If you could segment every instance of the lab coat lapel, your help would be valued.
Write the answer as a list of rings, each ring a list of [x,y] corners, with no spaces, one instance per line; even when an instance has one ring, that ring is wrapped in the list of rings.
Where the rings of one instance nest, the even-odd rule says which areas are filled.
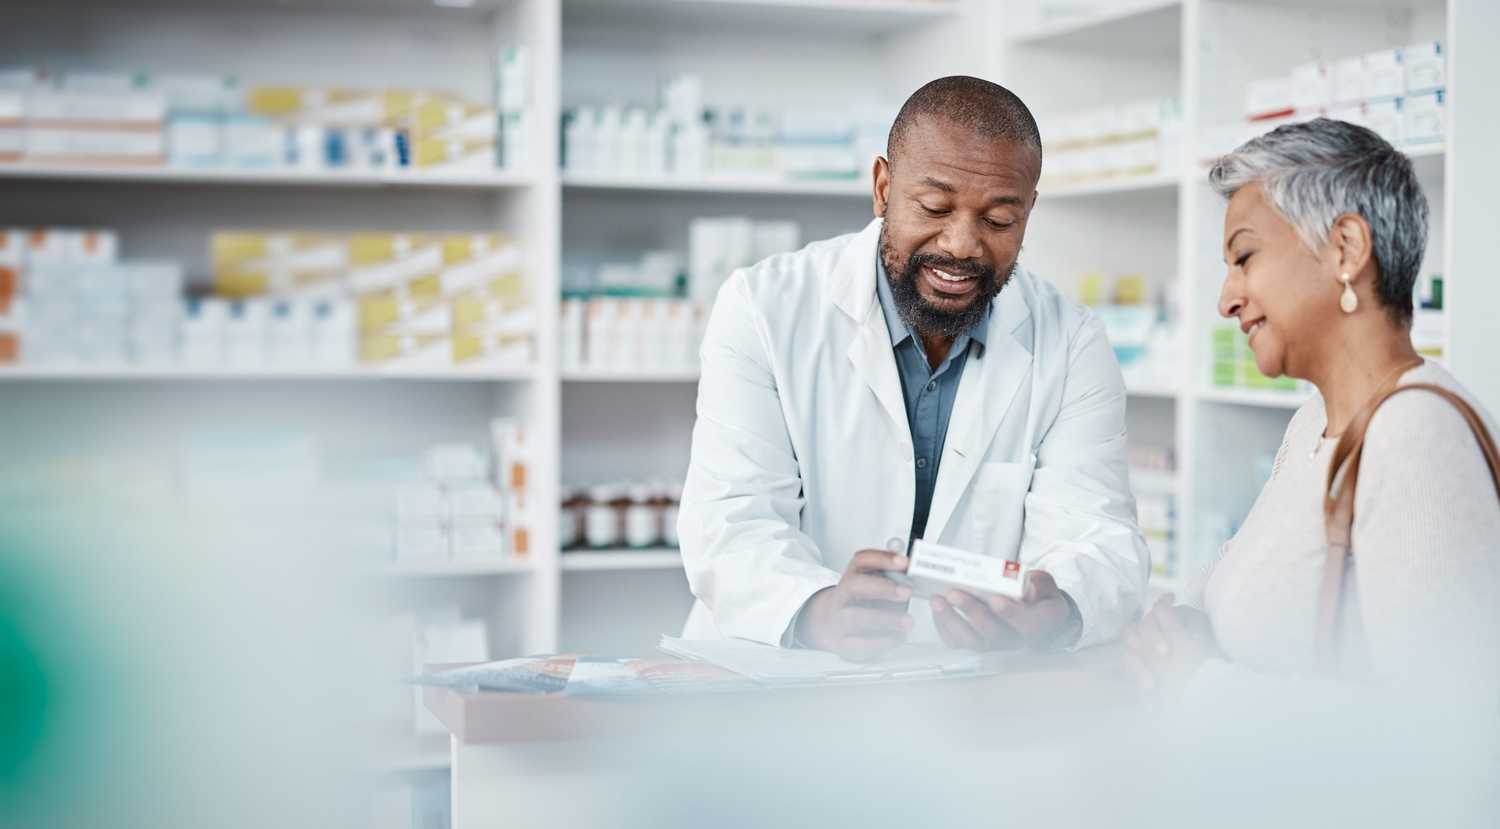
[[[988,330],[988,344],[981,356],[971,354],[964,370],[955,401],[932,501],[925,537],[935,540],[941,538],[960,500],[983,461],[987,449],[1012,406],[1018,390],[1032,370],[1032,356],[1029,345],[1018,339],[1018,333],[1031,314],[1019,286],[1012,286],[996,299]]]
[[[903,394],[888,330],[877,305],[875,310],[858,329],[849,349],[849,359],[855,371],[872,391],[896,429],[896,433],[903,436],[908,447],[911,439]]]
[[[881,223],[877,218],[852,239],[841,255],[830,287],[836,305],[855,321],[855,332],[849,346],[848,357],[855,372],[872,392],[896,430],[910,447],[910,430],[894,354],[884,317],[876,298],[876,276],[875,259]]]

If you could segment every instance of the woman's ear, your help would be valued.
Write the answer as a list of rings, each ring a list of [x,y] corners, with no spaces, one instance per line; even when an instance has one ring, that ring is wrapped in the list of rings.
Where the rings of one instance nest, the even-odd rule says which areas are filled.
[[[1334,262],[1340,275],[1346,273],[1356,279],[1373,260],[1373,248],[1371,231],[1368,223],[1363,217],[1356,214],[1344,214],[1335,219],[1329,234],[1330,243],[1333,248]]]

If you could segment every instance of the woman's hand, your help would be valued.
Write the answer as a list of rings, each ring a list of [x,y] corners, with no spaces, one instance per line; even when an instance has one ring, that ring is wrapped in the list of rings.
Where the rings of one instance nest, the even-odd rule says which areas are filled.
[[[1220,654],[1206,613],[1187,606],[1176,606],[1173,594],[1166,594],[1142,620],[1124,634],[1124,662],[1143,694],[1167,701],[1179,700],[1187,684],[1205,661]]]

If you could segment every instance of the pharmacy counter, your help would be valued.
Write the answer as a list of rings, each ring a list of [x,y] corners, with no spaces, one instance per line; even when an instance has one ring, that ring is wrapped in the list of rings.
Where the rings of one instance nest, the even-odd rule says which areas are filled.
[[[461,692],[442,688],[424,688],[425,703],[451,733],[453,829],[510,826],[645,826],[899,825],[949,825],[1003,805],[992,802],[1011,788],[996,785],[1000,769],[1016,766],[1005,778],[1046,773],[1075,746],[1137,710],[1113,651],[1097,650],[1078,655],[1019,657],[999,676],[766,691],[618,698]]]

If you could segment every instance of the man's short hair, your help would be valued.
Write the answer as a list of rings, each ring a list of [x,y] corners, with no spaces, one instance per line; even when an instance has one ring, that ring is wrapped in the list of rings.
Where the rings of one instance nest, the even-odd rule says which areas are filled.
[[[1040,133],[1033,115],[1020,98],[1006,88],[992,82],[969,76],[948,76],[927,83],[910,96],[899,111],[888,136],[887,157],[894,164],[910,131],[919,119],[940,120],[967,129],[984,138],[1018,144],[1035,150],[1040,161],[1042,150]]]

